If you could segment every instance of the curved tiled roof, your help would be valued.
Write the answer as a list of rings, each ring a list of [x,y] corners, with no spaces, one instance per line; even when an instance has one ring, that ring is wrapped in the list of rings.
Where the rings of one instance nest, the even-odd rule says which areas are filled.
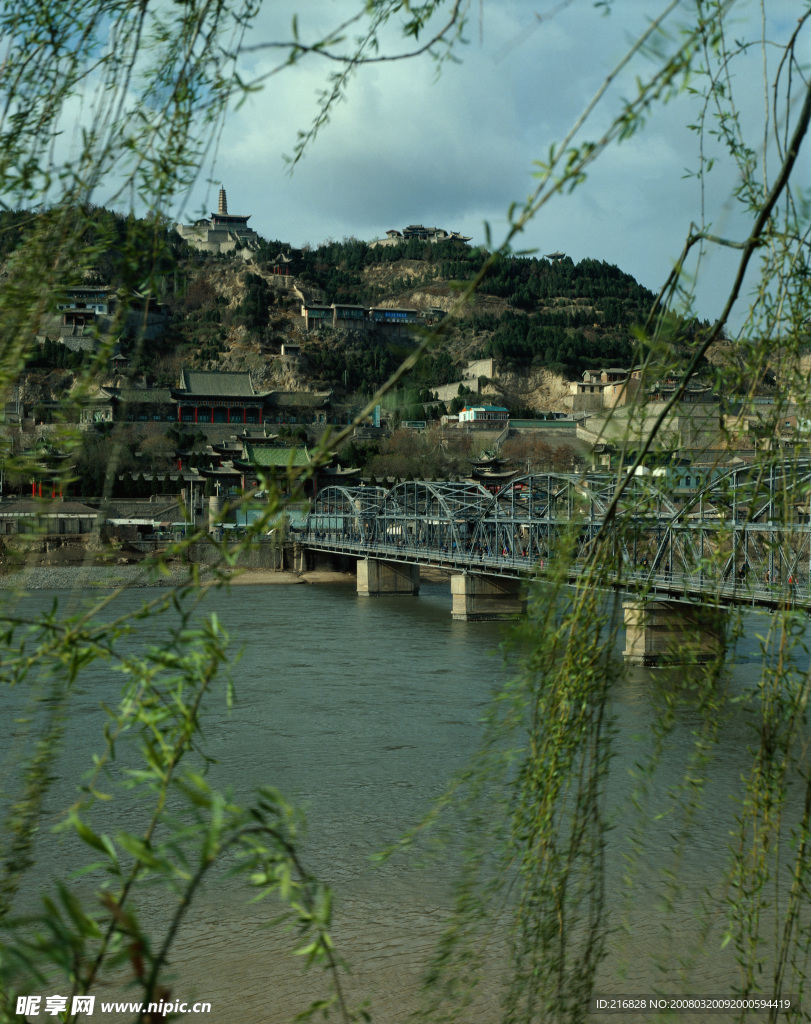
[[[283,468],[305,466],[311,462],[307,449],[303,447],[286,447],[256,446],[246,443],[243,464],[246,462],[253,466],[260,467],[276,467]]]
[[[231,372],[182,370],[179,390],[190,396],[209,397],[221,396],[234,397],[256,397],[257,393],[253,387],[250,374],[242,372]]]

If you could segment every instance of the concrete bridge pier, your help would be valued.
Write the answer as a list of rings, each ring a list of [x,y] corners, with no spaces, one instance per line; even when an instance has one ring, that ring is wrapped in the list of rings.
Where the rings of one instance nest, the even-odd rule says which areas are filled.
[[[357,562],[357,595],[364,596],[387,594],[414,595],[419,594],[420,582],[420,572],[418,564],[390,562],[376,559],[362,559]]]
[[[302,545],[296,544],[292,546],[292,571],[302,573],[307,571],[309,567],[308,562],[308,550]],[[286,549],[290,545],[286,545],[282,548],[281,565],[281,569],[285,570],[285,559]]]
[[[526,603],[522,596],[522,588],[520,580],[510,578],[467,574],[451,576],[452,608],[452,618],[465,621],[498,620],[512,618],[525,611]]]
[[[691,664],[711,661],[722,656],[725,648],[724,609],[702,605],[691,605],[675,601],[643,600],[623,602],[626,637],[624,656],[631,664],[645,666]]]

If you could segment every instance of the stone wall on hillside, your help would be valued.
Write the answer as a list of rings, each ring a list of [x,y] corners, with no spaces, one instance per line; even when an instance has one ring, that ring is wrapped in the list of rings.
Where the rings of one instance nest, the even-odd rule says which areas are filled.
[[[460,385],[471,388],[475,396],[478,397],[478,387],[473,385],[477,382],[472,382],[468,379],[463,381],[456,381],[449,384],[439,386],[429,389],[433,393],[437,395],[437,399],[446,403],[451,401],[459,395],[459,389]]]
[[[664,443],[682,447],[711,446],[719,436],[720,426],[719,406],[714,404],[695,404],[679,403],[666,420],[659,432],[659,436]],[[633,426],[633,442],[647,438],[656,427],[661,410],[661,403],[652,403],[643,409],[630,407],[589,416],[583,423],[578,425],[577,435],[585,439],[597,436],[602,441],[621,443],[627,436],[630,422]]]
[[[448,402],[458,396],[460,385],[468,388],[477,396],[479,392],[479,377],[491,378],[495,371],[493,359],[470,360],[462,371],[460,379],[451,383],[429,389],[437,394],[438,400]]]
[[[482,376],[489,378],[493,377],[495,371],[494,360],[490,358],[469,361],[462,375],[464,380],[477,380]]]
[[[499,374],[483,388],[482,397],[486,397],[494,404],[501,404],[513,407],[520,406],[542,412],[571,412],[571,406],[569,402],[569,383],[561,377],[545,369],[540,369],[521,374],[517,373]]]

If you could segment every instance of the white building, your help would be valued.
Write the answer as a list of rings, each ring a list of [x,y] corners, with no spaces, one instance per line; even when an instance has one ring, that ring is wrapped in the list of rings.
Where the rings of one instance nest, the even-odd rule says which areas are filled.
[[[470,422],[489,422],[506,423],[509,419],[509,411],[504,407],[485,405],[464,407],[459,414],[459,423]]]

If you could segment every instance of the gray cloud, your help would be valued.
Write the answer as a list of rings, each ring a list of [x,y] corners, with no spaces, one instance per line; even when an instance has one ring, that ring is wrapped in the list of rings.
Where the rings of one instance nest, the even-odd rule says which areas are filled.
[[[484,241],[483,222],[492,224],[496,242],[505,230],[508,204],[522,200],[534,189],[533,162],[546,156],[550,145],[561,140],[652,11],[644,0],[628,0],[609,17],[601,17],[590,4],[574,2],[549,20],[540,20],[528,4],[516,0],[484,7],[480,41],[478,23],[470,25],[470,43],[459,50],[462,64],[445,64],[438,81],[430,58],[362,69],[311,150],[290,177],[282,157],[293,150],[297,131],[310,124],[327,67],[315,59],[269,80],[267,88],[229,116],[215,166],[239,212],[254,214],[252,223],[261,233],[300,244],[349,234],[369,240],[389,228],[419,221],[458,230]],[[683,95],[652,115],[643,132],[603,155],[582,188],[547,205],[518,243],[545,251],[562,248],[576,259],[593,257],[617,264],[657,290],[680,250],[691,222],[700,217],[700,193],[696,181],[683,175],[697,166],[696,138],[685,126],[697,117],[696,97]],[[737,172],[723,160],[706,181],[706,220],[734,235],[745,230],[745,222],[727,200]],[[595,140],[635,86],[635,76],[654,65],[641,57],[613,85],[602,106],[578,137]],[[751,58],[752,73],[736,81],[744,122],[759,137],[763,103],[757,61]],[[730,275],[728,254],[710,261],[699,311],[712,318]],[[343,2],[311,4],[306,10],[316,30],[354,8]],[[256,27],[255,39],[285,37],[285,24],[274,24],[276,4]],[[758,25],[756,5],[741,4],[740,33]],[[261,76],[272,66],[268,54],[251,54],[248,71]],[[200,189],[190,205],[213,204],[214,189]],[[715,155],[723,159],[723,146],[714,145]]]

